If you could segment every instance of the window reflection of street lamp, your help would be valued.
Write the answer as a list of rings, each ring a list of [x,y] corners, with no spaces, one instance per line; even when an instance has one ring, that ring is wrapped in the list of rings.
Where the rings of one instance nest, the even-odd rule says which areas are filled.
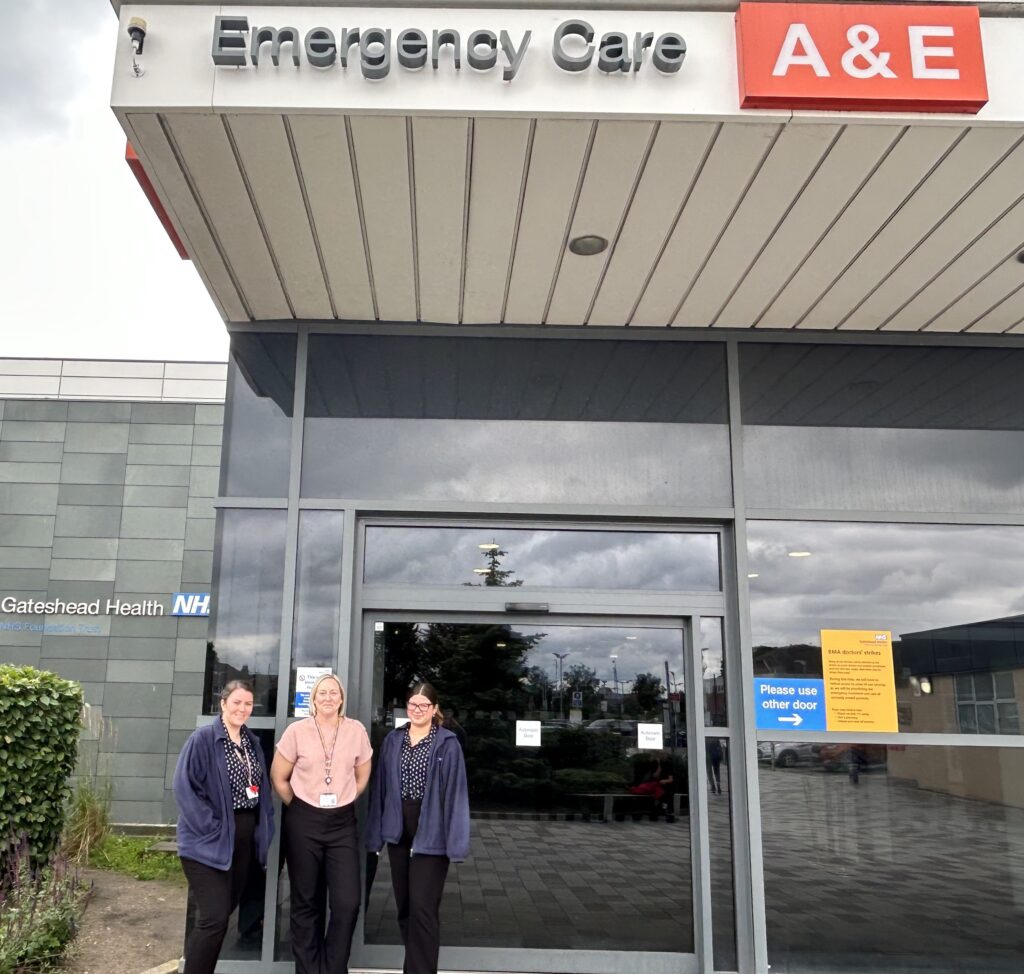
[[[552,654],[556,659],[556,680],[558,685],[559,699],[559,716],[561,719],[564,715],[564,690],[562,680],[563,675],[564,659],[570,654],[569,652],[561,653],[557,653],[553,652]]]
[[[622,696],[619,690],[619,684],[617,674],[617,654],[610,654],[610,658],[612,662],[613,672],[613,687],[615,692],[619,699],[619,704],[620,716],[623,712],[623,705]]]

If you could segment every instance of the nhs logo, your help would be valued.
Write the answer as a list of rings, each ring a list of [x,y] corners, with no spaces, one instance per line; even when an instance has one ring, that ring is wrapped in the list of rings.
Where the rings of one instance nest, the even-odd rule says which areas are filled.
[[[172,597],[172,603],[171,616],[209,616],[210,593],[174,593]]]

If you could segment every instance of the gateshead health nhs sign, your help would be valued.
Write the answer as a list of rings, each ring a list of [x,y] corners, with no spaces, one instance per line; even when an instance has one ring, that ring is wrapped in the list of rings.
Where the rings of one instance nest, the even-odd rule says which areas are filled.
[[[209,616],[210,593],[174,593],[172,597],[170,616]]]

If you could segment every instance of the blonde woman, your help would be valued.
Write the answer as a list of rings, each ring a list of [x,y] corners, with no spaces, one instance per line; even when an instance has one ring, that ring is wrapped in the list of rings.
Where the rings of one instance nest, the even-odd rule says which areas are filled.
[[[366,730],[360,722],[344,716],[345,692],[338,677],[328,674],[317,679],[310,696],[310,717],[290,723],[277,745],[270,773],[273,786],[287,808],[284,818],[283,841],[291,888],[291,938],[296,974],[343,974],[347,971],[353,933],[360,905],[360,865],[354,802],[369,782],[372,751]],[[329,904],[329,923],[325,912]]]

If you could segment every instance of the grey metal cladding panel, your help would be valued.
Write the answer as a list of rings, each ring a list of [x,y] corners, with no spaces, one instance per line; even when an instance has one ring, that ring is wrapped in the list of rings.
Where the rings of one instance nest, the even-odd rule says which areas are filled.
[[[55,518],[51,515],[0,514],[0,537],[6,546],[27,546],[50,547],[53,543]]]
[[[170,424],[175,425],[193,425],[195,421],[197,405],[193,404],[147,403],[132,403],[132,423]]]
[[[134,683],[146,686],[157,684],[167,684],[169,700],[170,685],[173,681],[173,661],[165,661],[113,658],[108,658],[106,679],[108,683]],[[115,652],[115,647],[111,645],[111,652]]]
[[[140,672],[144,674],[149,666],[166,663],[168,675],[166,679],[153,682],[171,682],[176,648],[176,640],[172,638],[140,637],[136,636],[113,636],[109,637],[109,658],[115,660],[138,661]]]
[[[103,697],[105,686],[104,682],[97,682],[79,681],[83,694],[83,702],[91,707],[102,707]]]
[[[213,498],[205,497],[190,497],[187,509],[187,515],[189,519],[195,518],[204,519],[213,519],[216,515],[216,508],[213,502]]]
[[[29,666],[38,667],[40,662],[40,649],[36,647],[17,645],[7,645],[2,637],[9,634],[0,632],[0,662],[18,666]]]
[[[221,456],[221,450],[220,446],[209,446],[195,445],[192,448],[191,463],[193,467],[219,467]]]
[[[195,728],[197,716],[202,712],[202,697],[198,695],[192,696],[176,696],[172,700],[171,706],[170,729],[175,730],[184,730],[190,728]]]
[[[58,482],[61,472],[61,464],[54,463],[0,461],[0,483],[28,483],[51,484]]]
[[[114,776],[110,778],[112,789],[112,804],[116,802],[134,803],[139,802],[162,801],[164,794],[164,777],[120,777]]]
[[[128,538],[185,539],[186,513],[184,509],[153,507],[126,507],[123,511],[121,522],[121,536]]]
[[[14,461],[38,463],[60,463],[64,450],[63,444],[59,442],[21,441],[0,441],[0,461]]]
[[[111,620],[111,637],[127,637],[166,638],[173,639],[177,636],[178,628],[178,618],[168,615],[151,617],[113,616]]]
[[[123,504],[126,506],[178,507],[186,510],[188,502],[188,487],[151,486],[131,485],[125,487]]]
[[[55,657],[66,659],[83,659],[106,660],[108,650],[106,637],[97,637],[70,635],[44,635],[41,644],[42,653],[46,658]]]
[[[98,559],[84,558],[62,559],[54,558],[51,563],[49,577],[55,580],[113,581],[115,577],[116,560],[112,559]]]
[[[199,638],[206,640],[209,635],[209,618],[205,617],[178,617],[178,634],[179,638]]]
[[[71,505],[98,506],[113,506],[120,507],[123,502],[123,487],[119,484],[60,484],[58,498],[60,504]]]
[[[195,729],[195,721],[189,730],[171,730],[168,736],[167,755],[172,768],[175,763],[180,752],[188,738]]]
[[[82,682],[103,683],[106,677],[106,661],[99,659],[68,659],[56,657],[42,657],[39,662],[43,668],[57,673],[65,679]]]
[[[168,594],[178,591],[181,580],[181,563],[172,561],[118,561],[115,582],[115,591],[119,593],[126,592],[150,592]]]
[[[104,694],[104,717],[164,717],[171,715],[171,684],[128,683],[108,682]],[[116,661],[112,661],[107,667],[114,667]]]
[[[175,672],[205,672],[207,643],[206,638],[179,638],[176,643],[175,664]]]
[[[123,454],[128,450],[129,424],[79,422],[68,424],[64,440],[66,452],[73,453]]]
[[[132,464],[165,465],[190,465],[192,445],[158,444],[131,443],[128,449],[128,461]]]
[[[176,814],[168,818],[166,814],[167,807],[167,800],[161,802],[123,801],[119,800],[111,801],[110,806],[110,813],[111,821],[115,823],[163,824],[175,821]]]
[[[47,588],[47,596],[51,599],[59,598],[68,601],[89,601],[97,598],[106,599],[113,595],[113,582],[109,581],[71,580],[56,580],[51,578],[50,582]]]
[[[60,483],[93,484],[108,484],[121,485],[125,482],[126,468],[126,456],[122,454],[84,454],[65,453],[60,475]]]
[[[194,429],[193,445],[218,446],[222,444],[223,436],[223,428],[220,426],[201,426],[197,425]]]
[[[203,695],[205,671],[190,671],[180,670],[176,665],[174,674],[173,693],[175,697],[188,695],[201,697]]]
[[[62,421],[21,421],[5,418],[0,433],[0,440],[9,441],[52,442],[63,442],[65,438],[65,431],[66,423]]]
[[[123,561],[172,561],[181,563],[184,553],[184,541],[172,539],[136,539],[122,538],[119,543],[118,558]]]
[[[69,402],[67,418],[69,422],[118,423],[128,422],[131,417],[131,403],[125,402]]]
[[[195,408],[195,425],[223,426],[225,409],[223,405],[213,405],[197,404]]]
[[[185,537],[185,549],[208,550],[212,551],[214,547],[215,522],[207,519],[189,519]]]
[[[190,481],[190,468],[186,466],[174,466],[158,464],[128,464],[124,481],[126,485],[173,486],[188,486]],[[209,496],[216,496],[216,490]]]
[[[65,420],[68,414],[68,402],[48,400],[44,401],[32,400],[8,400],[5,405],[4,414],[4,421],[15,420],[34,422],[40,421],[44,422],[61,421]]]
[[[156,768],[160,767],[160,760],[151,753],[132,753],[131,748],[131,741],[121,742],[126,751],[111,754],[107,764],[110,776],[130,777],[134,776],[147,777],[152,777]]]
[[[57,509],[55,535],[63,537],[118,537],[122,517],[122,509],[118,507],[109,507],[74,505],[60,505]]]
[[[0,591],[45,591],[49,578],[49,571],[45,569],[11,568],[0,568]]]
[[[192,445],[195,427],[187,424],[158,424],[136,423],[131,425],[130,438],[130,444],[173,445]]]
[[[217,467],[191,467],[189,477],[190,497],[207,497],[212,498],[217,496],[219,492],[220,472]]]
[[[0,565],[9,568],[49,568],[51,551],[44,548],[16,547],[0,546]]]
[[[114,559],[118,556],[118,540],[114,538],[79,538],[55,538],[51,556],[55,559]]]
[[[181,579],[200,580],[205,580],[208,585],[212,579],[213,559],[213,551],[189,550],[184,556],[181,566]]]
[[[21,515],[54,515],[56,512],[59,494],[57,484],[19,483],[9,484],[0,482],[0,514]],[[0,533],[0,539],[5,537]]]

